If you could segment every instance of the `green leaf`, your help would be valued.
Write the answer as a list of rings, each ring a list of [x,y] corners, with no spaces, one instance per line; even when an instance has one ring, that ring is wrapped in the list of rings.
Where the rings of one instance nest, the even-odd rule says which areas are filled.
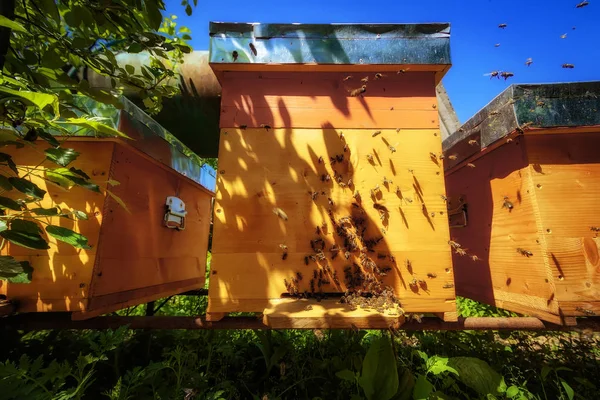
[[[53,237],[59,240],[69,244],[77,248],[86,249],[91,249],[88,243],[88,239],[84,236],[67,228],[53,225],[48,225],[45,229],[48,234]]]
[[[17,175],[18,175],[18,170],[16,167],[16,165],[12,159],[12,156],[8,154],[4,153],[0,153],[0,163],[7,163],[8,167]]]
[[[413,400],[424,400],[428,399],[434,388],[432,384],[428,381],[426,375],[418,375],[413,392]]]
[[[374,339],[363,361],[361,377],[359,379],[359,385],[362,387],[367,399],[387,400],[392,398],[397,391],[399,383],[396,362],[390,341],[386,336]]]
[[[3,15],[0,15],[0,26],[11,29],[11,30],[23,33],[28,33],[28,32],[24,26],[19,23],[15,21],[11,20]]]
[[[59,106],[59,100],[58,96],[51,94],[37,92],[25,91],[26,90],[19,91],[13,90],[3,86],[0,86],[0,92],[14,96],[16,96],[26,100],[41,109],[44,109],[47,105],[52,105],[55,115],[58,116],[60,115]]]
[[[124,208],[127,213],[131,214],[131,212],[128,208],[127,206],[122,199],[107,189],[105,189],[106,193],[112,197],[120,206]]]
[[[38,234],[42,231],[39,226],[36,222],[30,220],[20,219],[14,219],[10,221],[10,229],[16,231],[20,231],[29,233],[34,234]]]
[[[16,260],[10,256],[0,256],[0,279],[5,280],[12,283],[30,283],[33,269],[27,261],[20,262]]]
[[[45,216],[58,216],[60,212],[58,208],[54,207],[55,208],[44,209],[46,208],[35,208],[29,210],[36,215]]]
[[[7,231],[0,232],[0,236],[13,243],[27,248],[40,250],[49,249],[49,245],[39,234],[35,234],[27,232],[11,230],[5,230]]]
[[[126,138],[131,139],[130,137],[123,133],[109,126],[96,121],[90,120],[83,118],[71,118],[66,121],[62,121],[59,123],[63,124],[80,126],[86,128],[96,131],[100,136],[113,136],[122,137]]]
[[[569,400],[573,400],[575,393],[571,386],[567,383],[564,379],[560,378],[561,385],[562,385],[569,399]]]
[[[451,372],[458,375],[458,372],[453,368],[447,365],[448,363],[448,358],[441,357],[437,356],[433,356],[427,360],[427,372],[436,375],[438,375],[444,372]]]
[[[82,220],[88,220],[88,216],[87,213],[78,210],[74,210],[73,213],[77,219]]]
[[[129,47],[127,50],[128,53],[131,53],[136,54],[142,52],[144,48],[143,47],[141,44],[136,42],[129,46]],[[133,72],[130,72],[130,74],[133,74]],[[129,71],[128,69],[127,71]]]
[[[8,179],[15,189],[27,195],[35,198],[40,200],[44,198],[46,191],[41,189],[37,185],[30,181],[26,179],[17,177],[9,177]]]
[[[355,374],[351,371],[347,369],[343,369],[345,370],[338,371],[335,375],[339,378],[347,381],[354,382],[356,378],[355,379]]]
[[[1,197],[0,195],[0,207],[10,209],[16,211],[20,211],[22,210],[22,206],[14,200],[6,197]]]
[[[6,176],[0,174],[0,188],[6,191],[10,191],[13,188],[10,182]]]
[[[0,232],[7,230],[8,228],[6,221],[4,219],[0,219]]]
[[[493,394],[494,395],[500,395],[506,391],[506,385],[502,376],[491,368],[485,361],[471,357],[455,357],[448,360],[448,365],[453,368],[458,372],[458,379],[467,386],[474,390],[481,395]]]
[[[543,366],[541,372],[541,376],[542,380],[545,380],[547,376],[551,371],[552,370],[551,368],[547,366]]]
[[[163,18],[156,0],[147,0],[144,2],[149,23],[151,28],[156,31],[160,28]]]
[[[185,11],[188,16],[191,16],[192,14],[192,10],[193,12],[191,5],[189,4],[185,7]]]
[[[509,387],[506,392],[506,397],[511,398],[512,398],[516,397],[519,393],[520,392],[518,387],[514,385],[513,385]]]
[[[415,383],[414,375],[409,368],[403,367],[399,372],[399,384],[398,397],[394,400],[409,400],[411,397]]]
[[[60,17],[58,9],[56,4],[56,0],[37,0],[37,3],[44,12],[48,15],[58,24],[60,23]]]
[[[71,188],[74,184],[85,188],[98,193],[101,193],[98,185],[83,178],[82,178],[80,174],[87,176],[84,172],[74,168],[66,169],[68,168],[57,168],[50,170],[46,170],[46,178],[50,181],[55,183],[62,187],[67,188]]]
[[[61,166],[66,167],[70,163],[76,159],[79,155],[81,154],[73,149],[57,148],[50,148],[45,150],[45,153],[48,159],[52,161]]]
[[[41,64],[45,67],[52,69],[56,69],[60,68],[66,64],[66,61],[62,59],[61,54],[58,53],[58,49],[54,48],[49,48],[43,55],[41,60]]]
[[[71,168],[70,166],[69,171],[85,179],[91,179],[85,172],[79,169],[72,167]]]
[[[128,74],[134,74],[135,72],[135,67],[129,64],[128,64],[126,65],[125,66],[125,70],[126,70]]]
[[[58,147],[60,146],[60,142],[52,135],[44,131],[40,130],[38,130],[38,135],[52,146],[54,147]]]

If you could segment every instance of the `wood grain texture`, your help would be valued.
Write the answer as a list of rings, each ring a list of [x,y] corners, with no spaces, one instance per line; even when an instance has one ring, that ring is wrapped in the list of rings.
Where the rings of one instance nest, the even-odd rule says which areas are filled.
[[[390,327],[399,328],[406,321],[404,316],[381,313],[373,310],[357,309],[353,310],[347,305],[342,304],[334,300],[324,300],[320,302],[313,300],[291,300],[293,301],[271,302],[263,313],[263,322],[268,326],[275,329],[346,329],[354,327],[361,329],[386,329]]]
[[[101,247],[95,267],[92,288],[92,296],[99,296],[141,288],[159,285],[164,283],[199,278],[198,287],[203,287],[210,220],[210,208],[211,196],[201,189],[199,185],[156,162],[143,157],[141,153],[124,145],[117,145],[111,169],[111,178],[121,183],[111,190],[125,203],[129,212],[118,204],[114,198],[108,197],[104,209],[105,219],[100,238]],[[178,196],[186,205],[187,214],[185,230],[181,231],[166,228],[163,224],[165,201],[168,196]]]
[[[430,153],[439,154],[441,150],[439,130],[384,130],[373,138],[371,130],[343,130],[344,142],[340,138],[341,129],[277,129],[268,131],[249,128],[245,130],[235,129],[222,129],[215,206],[211,275],[208,312],[261,311],[286,291],[284,281],[301,272],[304,277],[299,286],[302,290],[309,289],[309,281],[317,265],[311,260],[307,266],[303,258],[312,252],[309,241],[318,238],[315,227],[327,224],[321,235],[328,248],[334,244],[343,245],[333,231],[327,212],[330,207],[336,219],[352,214],[353,190],[359,191],[368,225],[366,237],[378,237],[384,228],[383,240],[374,248],[378,254],[395,256],[395,264],[388,258],[377,263],[392,266],[392,270],[385,278],[385,283],[393,287],[406,311],[450,312],[455,310],[453,276],[448,242],[449,238],[442,167],[430,157]],[[341,283],[337,285],[332,281],[322,291],[341,292],[345,290],[343,268],[358,259],[358,253],[353,253],[348,261],[341,253],[335,259],[326,251],[329,268],[336,271]],[[388,209],[389,217],[383,225],[369,192],[377,185],[381,188],[377,193],[377,202]],[[343,177],[344,182],[353,179],[352,188],[343,188],[333,182],[334,170]],[[409,285],[413,278],[426,281],[426,289],[412,290]],[[286,222],[273,213],[273,207],[279,207],[289,216]],[[330,157],[344,154],[344,162],[330,165]],[[283,261],[280,243],[288,247],[287,259]],[[411,274],[405,264],[406,258],[412,262]],[[322,175],[332,176],[332,181],[322,181]],[[315,202],[311,198],[311,192],[319,192]],[[393,182],[387,185],[382,184],[384,177]],[[373,163],[368,161],[367,154],[373,155]],[[344,143],[348,145],[349,151],[344,152]],[[390,145],[396,148],[395,153],[389,150]],[[319,157],[323,157],[325,163],[319,163]]]
[[[456,279],[457,294],[490,304],[508,307],[518,312],[527,311],[531,314],[540,312],[544,314],[558,312],[557,303],[553,297],[554,288],[547,262],[544,256],[543,238],[540,230],[536,199],[532,184],[526,154],[521,141],[517,139],[512,143],[501,146],[474,161],[475,169],[464,165],[460,168],[451,170],[446,181],[451,207],[458,205],[461,197],[467,205],[468,227],[451,229],[451,236],[471,254],[478,256],[481,261],[474,261],[466,256],[453,255]],[[532,251],[533,257],[527,257],[518,253],[517,248]],[[505,195],[513,205],[512,211],[503,207]],[[512,308],[512,304],[519,304],[519,310]]]
[[[224,74],[220,124],[222,128],[245,126],[252,127],[260,127],[263,123],[272,127],[321,128],[325,123],[340,128],[439,128],[439,120],[433,72],[415,72],[403,74],[387,73],[377,80],[374,73],[345,72],[325,73],[316,74],[301,72],[290,73],[260,72],[230,72]],[[366,91],[358,97],[349,96],[351,91],[366,85]],[[368,82],[360,82],[367,77]]]
[[[68,311],[79,310],[84,307],[88,298],[93,266],[99,239],[100,229],[103,222],[102,208],[105,200],[104,195],[77,187],[67,191],[43,181],[44,171],[38,170],[29,175],[30,180],[47,192],[43,200],[30,207],[59,207],[65,210],[79,210],[87,212],[89,220],[85,221],[55,217],[42,217],[41,221],[71,229],[87,237],[92,250],[79,249],[42,234],[50,245],[50,250],[33,250],[6,243],[1,254],[13,256],[19,260],[29,261],[34,269],[33,278],[31,284],[17,284],[0,281],[0,292],[10,298],[20,300],[20,311],[28,312],[37,311]],[[69,165],[87,172],[102,190],[106,189],[114,142],[93,142],[71,140],[67,146],[82,154]],[[39,151],[34,151],[29,147],[19,149],[7,148],[3,151],[12,155],[15,162],[21,168],[20,175],[24,175],[27,170],[35,167],[46,158],[42,151],[45,147],[40,140]],[[26,197],[14,189],[0,195],[16,199]],[[56,164],[46,160],[38,168],[57,168]],[[2,175],[9,176],[14,175],[3,167]]]

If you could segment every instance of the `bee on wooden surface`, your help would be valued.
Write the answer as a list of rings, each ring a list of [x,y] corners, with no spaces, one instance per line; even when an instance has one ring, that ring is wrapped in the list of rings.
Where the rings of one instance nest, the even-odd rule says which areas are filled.
[[[315,255],[311,255],[309,256],[310,260],[313,260],[311,261],[315,262],[317,261],[317,257],[316,259]]]
[[[407,72],[409,72],[407,71],[411,68],[407,68],[403,69],[399,69],[401,70],[397,71],[397,74],[403,74]]]
[[[378,184],[372,189],[371,190],[372,194],[376,194],[380,192],[380,188]]]
[[[412,203],[414,201],[410,198],[404,198],[404,201],[405,199],[408,203]]]
[[[315,280],[313,279],[311,279],[310,282],[311,293],[315,294]]]
[[[357,190],[356,189],[353,195],[353,198],[358,202],[360,202],[361,197],[359,191]]]
[[[412,271],[412,262],[408,259],[405,260],[405,265],[408,270],[411,271]]]
[[[505,81],[509,78],[514,76],[514,73],[510,72],[503,71],[505,72],[500,73],[500,77],[504,78],[505,80]]]
[[[368,82],[369,78],[370,77],[366,76],[360,80],[362,81],[360,82],[366,83]]]
[[[454,284],[448,283],[446,284],[445,285],[444,283],[443,288],[446,289],[454,288]]]
[[[585,309],[581,307],[576,307],[576,311],[578,311],[590,316],[593,316],[597,314],[593,311],[588,309]]]
[[[288,256],[288,253],[286,252],[285,251],[282,255],[282,260],[286,260]]]
[[[463,256],[467,255],[467,253],[464,249],[460,248],[456,248],[455,251],[458,255]]]
[[[508,196],[504,196],[503,201],[502,209],[503,208],[505,208],[509,210],[509,213],[514,207],[513,203],[509,200]]]
[[[298,283],[298,280],[295,276],[291,278],[292,283],[295,285],[299,284]]]
[[[414,170],[412,169],[408,169],[408,172],[414,175]]]
[[[382,133],[380,130],[379,131],[375,131],[372,135],[372,137],[375,137]]]
[[[377,80],[382,78],[386,75],[384,75],[380,73],[376,73],[374,76],[374,79]]]
[[[343,81],[347,81],[351,79],[352,77],[352,75],[349,75],[345,77],[344,76]]]
[[[525,65],[529,67],[533,62],[532,58],[528,58],[525,63]]]
[[[455,249],[457,248],[461,248],[461,246],[458,242],[451,240],[449,240],[448,243],[451,247]]]
[[[330,198],[328,198],[328,202],[329,206],[334,206],[334,203],[332,199]]]
[[[471,259],[475,262],[479,261],[481,259],[476,255],[471,255]]]
[[[453,155],[449,155],[448,158],[448,159],[453,160],[457,160],[458,156],[457,154],[451,154]]]
[[[318,159],[318,163],[321,164],[325,163],[324,162],[324,160],[322,156],[321,155]]]
[[[472,145],[477,145],[479,144],[477,140],[471,139],[473,140],[469,140],[468,143],[468,144],[474,146]]]
[[[296,277],[298,281],[301,281],[303,278],[303,274],[300,272],[296,272]]]
[[[527,257],[528,258],[534,255],[533,254],[533,253],[527,250],[520,248],[516,248],[517,252],[522,255]]]
[[[321,181],[324,182],[328,182],[332,179],[331,178],[329,174],[322,174],[321,177]]]
[[[337,275],[337,271],[334,270],[333,272],[333,276],[332,278],[335,284],[339,285],[340,283],[339,279]]]
[[[350,96],[353,97],[359,96],[361,94],[366,92],[366,85],[363,85],[362,87],[355,89],[349,91]]]
[[[353,186],[353,180],[354,179],[350,178],[347,183],[347,186]]]
[[[391,153],[395,153],[397,150],[395,146],[390,145],[389,147],[388,147]]]
[[[396,132],[399,133],[401,129],[402,128],[396,128]]]
[[[343,154],[339,154],[335,156],[336,161],[339,163],[343,162],[344,160],[344,156]]]
[[[471,163],[467,163],[466,166],[470,168],[474,168],[476,167],[475,164]]]
[[[503,29],[507,27],[507,24],[503,23],[502,23],[497,26],[502,29]]]
[[[345,144],[343,148],[344,153],[345,152],[348,152],[349,151],[349,147],[348,144]]]
[[[318,272],[315,268],[315,270],[313,270],[313,279],[317,279],[318,277]]]
[[[372,163],[374,162],[374,158],[373,155],[369,154],[367,154],[366,157],[369,162]]]
[[[275,207],[272,211],[273,211],[273,213],[283,220],[286,221],[288,220],[288,217],[286,213],[280,208]]]
[[[344,182],[338,182],[338,185],[342,188],[346,188],[348,185]]]
[[[282,250],[286,251],[288,250],[288,246],[284,244],[279,244],[279,246]]]
[[[489,114],[489,116],[493,116],[498,115],[501,113],[498,111],[491,111]]]
[[[349,259],[351,255],[352,254],[348,251],[345,251],[344,255],[346,259]]]
[[[383,184],[385,185],[389,185],[393,184],[393,181],[391,179],[387,179],[384,175],[383,180]]]
[[[576,8],[582,8],[590,4],[589,3],[587,0],[585,0],[581,2],[576,5]]]
[[[260,128],[264,128],[266,131],[270,131],[268,130],[271,129],[271,126],[267,124],[260,124]]]
[[[438,158],[438,157],[435,153],[431,152],[429,154],[431,159],[433,160],[437,160]]]
[[[308,265],[309,263],[309,258],[310,257],[306,256],[305,255],[304,260],[305,265]]]
[[[304,309],[305,311],[309,311],[313,309],[312,305],[308,304],[310,305],[307,305]]]
[[[440,194],[441,199],[445,202],[449,201],[448,200],[447,196],[446,196],[442,194],[441,196]]]
[[[321,235],[321,228],[322,227],[318,226],[316,228],[316,233],[317,235]]]
[[[418,282],[416,278],[413,278],[412,281],[409,282],[409,286],[413,289],[418,289]]]
[[[288,279],[284,279],[284,284],[287,290],[288,288],[289,290],[290,285],[291,286],[287,280]]]
[[[247,129],[247,125],[243,124],[239,126],[241,130],[245,130]]]
[[[376,210],[386,212],[387,214],[388,210],[387,207],[381,204],[375,203],[374,202],[373,206]]]
[[[418,279],[418,283],[421,289],[426,290],[427,290],[427,282],[424,280],[420,279],[419,281]]]
[[[431,279],[437,278],[437,274],[433,273],[427,273],[427,277]]]
[[[311,192],[310,195],[311,195],[311,199],[314,201],[316,200],[318,196],[318,192]]]
[[[562,65],[562,68],[569,69],[573,69],[575,67],[574,64],[573,64],[566,63]]]
[[[590,227],[590,230],[593,232],[599,233],[600,231],[600,227],[597,227],[594,226]]]

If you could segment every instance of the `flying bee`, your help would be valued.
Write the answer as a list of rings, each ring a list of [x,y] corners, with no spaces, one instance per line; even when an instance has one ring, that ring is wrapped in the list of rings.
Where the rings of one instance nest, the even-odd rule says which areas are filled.
[[[525,63],[525,65],[529,67],[533,62],[532,58],[528,58]]]
[[[456,154],[451,154],[453,155],[449,155],[448,158],[448,159],[452,160],[456,160],[458,157],[458,155]]]
[[[567,33],[565,33],[559,37],[562,39],[566,39],[567,37]]]
[[[500,43],[497,43],[493,46],[497,48],[498,47],[500,47]]]
[[[471,259],[476,262],[480,260],[478,256],[474,255],[473,256],[472,254]]]
[[[592,226],[591,228],[590,226],[590,230],[593,232],[597,232],[596,233],[600,232],[600,227],[598,227]]]
[[[352,77],[352,75],[350,75],[346,76],[344,79],[343,77],[343,81],[347,81],[351,79]]]
[[[451,247],[455,249],[457,248],[461,248],[461,245],[458,243],[452,240],[449,240],[448,243]]]
[[[264,128],[266,131],[270,131],[268,130],[271,129],[271,126],[267,124],[260,124],[260,128]]]
[[[500,77],[499,78],[500,71],[492,71],[492,72],[488,74],[484,74],[484,76],[490,75],[490,79],[491,79],[495,77],[499,79]]]
[[[466,251],[464,249],[460,248],[456,248],[455,251],[458,255],[463,256],[467,255]]]
[[[576,5],[576,8],[582,8],[590,4],[589,3],[587,0],[585,0],[581,2]]]
[[[367,160],[371,163],[375,162],[374,161],[373,155],[369,154],[366,155]]]
[[[370,77],[366,76],[360,80],[362,81],[360,82],[366,83],[368,82],[369,78]]]
[[[514,73],[510,72],[503,71],[505,72],[500,73],[500,77],[504,78],[505,80],[505,81],[509,78],[514,76]]]
[[[284,244],[279,244],[279,246],[282,250],[286,251],[288,250],[288,246]]]
[[[562,68],[568,69],[572,69],[574,68],[574,64],[570,64],[566,63],[562,65]]]
[[[273,213],[283,220],[286,221],[288,220],[288,217],[286,213],[280,208],[275,207],[272,211],[273,211]]]
[[[467,163],[466,166],[470,168],[475,168],[476,166],[472,163]]]
[[[384,75],[380,73],[376,73],[374,76],[375,81],[376,80],[380,79],[384,77]]]
[[[514,207],[513,203],[509,200],[508,196],[504,196],[503,201],[504,199],[503,203],[502,208],[507,208],[510,212]]]
[[[375,137],[382,133],[380,130],[379,131],[375,131],[372,135],[372,137]]]
[[[366,85],[364,85],[359,88],[355,89],[349,91],[350,96],[353,97],[359,96],[361,94],[365,92],[366,92]]]
[[[520,248],[516,248],[517,252],[522,255],[527,257],[528,258],[534,255],[533,254],[533,253],[527,250]]]
[[[282,255],[282,260],[286,260],[288,256],[288,253],[286,252],[285,251]]]
[[[433,273],[427,273],[427,277],[431,279],[437,278],[437,274]]]
[[[468,143],[470,145],[478,145],[478,141],[473,139],[474,140],[469,140]]]
[[[508,24],[502,23],[498,25],[499,28],[504,29],[508,26],[506,25]]]

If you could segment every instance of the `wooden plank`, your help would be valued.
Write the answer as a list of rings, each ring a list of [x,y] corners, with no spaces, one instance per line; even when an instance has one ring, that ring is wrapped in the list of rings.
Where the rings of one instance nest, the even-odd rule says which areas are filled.
[[[115,152],[111,173],[111,177],[121,183],[113,189],[114,194],[124,202],[129,212],[120,205],[112,197],[107,200],[105,207],[105,219],[100,239],[101,245],[94,271],[94,278],[92,285],[93,296],[97,296],[194,278],[204,279],[210,220],[210,210],[211,196],[197,184],[167,168],[142,156],[141,152],[124,145],[118,145]],[[187,212],[185,230],[180,231],[164,227],[163,221],[167,196],[177,196],[185,202]]]
[[[384,74],[382,78],[376,80],[374,74],[355,74],[348,72],[315,74],[307,73],[264,73],[239,72],[226,74],[223,83],[223,98],[221,110],[220,126],[224,128],[238,126],[259,127],[264,124],[274,127],[320,128],[326,124],[341,128],[438,128],[439,120],[433,73]],[[351,91],[366,85],[366,93],[356,97],[349,96]],[[370,79],[365,84],[360,79]],[[344,81],[349,75],[353,78]]]
[[[352,309],[347,305],[331,300],[326,300],[319,302],[312,300],[294,300],[287,302],[275,302],[263,311],[263,322],[268,326],[274,329],[346,329],[354,327],[361,329],[386,329],[390,327],[399,328],[405,322],[405,317],[397,314],[381,313],[374,310]]]
[[[451,229],[452,238],[481,260],[475,261],[465,256],[453,255],[457,290],[457,294],[518,312],[548,316],[558,312],[557,303],[553,299],[554,287],[544,255],[543,238],[538,225],[537,209],[524,147],[517,142],[509,145],[500,146],[474,162],[475,169],[465,165],[452,171],[447,177],[447,187],[451,207],[458,207],[460,197],[467,203],[468,227]],[[525,257],[517,252],[517,247],[533,252],[533,257]],[[503,207],[505,195],[513,205],[512,211]]]
[[[331,129],[249,130],[227,129],[222,132],[215,205],[212,270],[209,294],[209,312],[253,311],[261,312],[268,300],[280,297],[286,290],[283,279],[291,279],[298,271],[304,275],[300,289],[307,290],[314,270],[319,268],[311,260],[307,266],[304,259],[311,252],[310,241],[318,238],[316,227],[328,222],[321,234],[327,248],[337,242],[341,246],[340,238],[335,235],[327,212],[330,207],[336,220],[358,209],[351,204],[353,190],[359,190],[368,228],[365,236],[381,235],[382,228],[386,230],[382,240],[374,249],[384,257],[378,262],[393,267],[384,280],[396,290],[402,304],[410,304],[410,310],[453,311],[454,304],[446,305],[445,301],[454,299],[454,289],[448,244],[449,240],[442,168],[430,158],[430,152],[438,155],[442,149],[438,130],[384,130],[374,138],[369,130],[343,130],[344,140],[349,147],[346,153],[338,131]],[[360,255],[354,252],[347,261],[341,253],[332,261],[330,252],[326,251],[327,262],[332,274],[335,270],[341,283],[336,288],[333,281],[323,291],[343,292],[344,269]],[[320,180],[324,173],[334,177],[334,170],[342,176],[345,183],[352,178],[353,189],[344,188],[333,182]],[[382,221],[369,193],[378,184],[377,202],[387,207],[389,216]],[[409,284],[413,279],[426,281],[426,289],[412,290]],[[279,207],[289,216],[287,221],[280,220],[273,212],[273,207]],[[330,165],[329,158],[344,153],[344,161]],[[283,260],[280,244],[287,246],[287,259]],[[412,262],[412,273],[404,266],[407,258]],[[367,154],[376,154],[371,164],[367,158]],[[393,181],[386,187],[383,183],[383,177]],[[314,202],[310,192],[320,193]],[[389,145],[395,146],[396,152],[389,151]],[[395,257],[395,265],[389,259],[390,254]],[[319,164],[319,156],[328,161]]]
[[[34,268],[32,283],[28,284],[14,284],[0,281],[0,292],[20,302],[22,311],[44,311],[53,310],[68,311],[77,310],[84,306],[89,288],[96,251],[98,245],[100,228],[103,223],[103,215],[104,195],[77,187],[68,191],[46,183],[43,179],[44,170],[35,172],[29,176],[34,183],[47,192],[42,201],[38,202],[35,206],[47,208],[56,207],[66,210],[80,210],[88,213],[88,220],[79,220],[55,217],[44,217],[39,219],[43,222],[71,229],[87,237],[92,250],[77,249],[44,234],[50,245],[49,250],[32,250],[7,243],[0,253],[11,255],[20,260],[28,260]],[[114,143],[110,141],[82,141],[70,139],[67,146],[82,154],[69,165],[79,169],[89,174],[102,190],[106,189]],[[18,166],[33,168],[42,163],[38,168],[55,168],[59,166],[48,161],[43,161],[46,156],[27,147],[20,149],[8,148],[4,151],[10,153]],[[15,198],[23,197],[14,189],[0,195]],[[4,171],[5,176],[11,176],[12,172]]]

